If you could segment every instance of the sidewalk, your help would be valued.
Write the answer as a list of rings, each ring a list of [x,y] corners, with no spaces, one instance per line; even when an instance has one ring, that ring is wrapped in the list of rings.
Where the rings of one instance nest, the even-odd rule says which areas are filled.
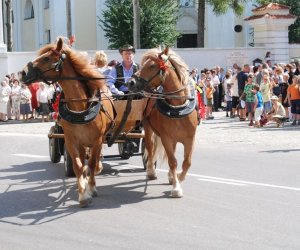
[[[218,145],[224,147],[229,147],[233,145],[239,146],[255,145],[260,146],[273,147],[300,148],[300,126],[291,126],[289,121],[281,128],[276,128],[275,123],[271,123],[262,128],[248,127],[248,121],[240,122],[238,118],[231,118],[225,117],[225,112],[214,112],[213,114],[215,118],[212,120],[204,120],[202,124],[198,126],[196,139],[197,143],[204,143],[211,146],[218,147]],[[40,120],[29,120],[29,122],[17,121],[0,122],[0,133],[41,134],[47,135],[50,129],[50,127],[54,125],[54,122],[40,122]]]

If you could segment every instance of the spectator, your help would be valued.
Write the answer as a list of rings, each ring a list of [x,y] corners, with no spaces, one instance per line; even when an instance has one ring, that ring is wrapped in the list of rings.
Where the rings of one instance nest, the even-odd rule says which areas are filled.
[[[237,67],[236,72],[237,73],[232,76],[232,114],[231,118],[235,118],[234,117],[239,115],[238,104],[239,106],[239,99],[238,86],[237,75],[241,70],[241,68],[239,67]]]
[[[241,97],[244,92],[244,88],[248,77],[248,73],[250,72],[250,68],[249,64],[245,64],[243,70],[241,71],[237,74],[238,88],[239,95],[240,101],[239,109],[240,121],[245,121],[246,119],[246,113],[244,105],[243,106],[243,101],[244,101]]]
[[[254,126],[258,128],[259,127],[263,126],[260,121],[261,121],[261,117],[263,113],[263,100],[261,92],[258,90],[260,90],[260,86],[257,84],[255,84],[253,88],[254,98],[254,116],[255,124]]]
[[[206,119],[214,119],[213,115],[212,117],[213,98],[213,94],[215,91],[215,89],[213,85],[212,79],[208,76],[205,81],[206,89],[206,97],[207,101],[206,114]]]
[[[229,117],[228,111],[230,114],[230,118],[232,115],[232,86],[229,82],[226,87],[224,98],[224,99],[226,103],[226,117]]]
[[[20,114],[24,117],[22,117],[24,122],[27,122],[29,117],[28,117],[31,112],[31,102],[32,96],[30,91],[27,85],[23,84],[21,85],[20,94]]]
[[[19,120],[20,118],[20,91],[21,87],[19,85],[19,81],[16,79],[13,80],[13,85],[11,89],[11,93],[12,107],[12,114],[15,118],[15,120]]]
[[[39,82],[35,82],[28,86],[28,88],[31,93],[31,103],[30,101],[32,115],[31,118],[38,118],[39,114],[39,109],[36,97],[36,94],[39,88]]]
[[[215,90],[213,93],[213,111],[215,111],[217,112],[219,108],[219,89],[220,81],[218,76],[216,72],[217,71],[213,69],[212,71],[211,69],[211,79],[213,86]]]
[[[117,65],[113,68],[112,69],[109,74],[110,79],[107,80],[109,86],[112,93],[115,94],[123,95],[123,94],[128,92],[128,88],[124,85],[139,68],[137,64],[134,61],[135,48],[130,45],[124,45],[123,47],[119,49],[119,51],[122,57],[122,62]]]
[[[5,79],[1,82],[0,93],[0,121],[7,121],[7,109],[10,96],[11,92],[11,87],[10,87],[7,79]]]
[[[263,98],[264,105],[263,110],[264,117],[266,118],[266,114],[270,112],[271,110],[271,103],[270,99],[271,95],[271,83],[269,78],[269,74],[268,71],[264,71],[263,74],[263,81],[260,87],[260,90],[262,94]]]
[[[292,125],[296,125],[298,121],[298,125],[300,125],[300,96],[299,77],[295,75],[293,77],[292,84],[288,86],[287,94],[290,106],[291,106],[292,119],[293,119]]]
[[[48,117],[50,113],[49,106],[49,95],[45,85],[43,82],[40,82],[40,87],[36,94],[38,107],[39,107],[40,113],[42,117],[42,122],[49,122]]]
[[[243,99],[243,96],[245,96],[246,111],[248,114],[249,126],[253,126],[255,124],[253,123],[254,111],[255,99],[253,91],[253,83],[252,78],[253,80],[253,75],[254,74],[250,73],[247,78],[246,84],[244,88],[244,92],[240,98]]]
[[[289,86],[288,79],[289,79],[289,75],[288,73],[284,73],[283,76],[283,81],[281,87],[281,96],[282,104],[285,109],[286,117],[286,121],[289,121],[289,107],[290,107],[287,95],[287,90]]]
[[[282,104],[279,102],[279,98],[275,95],[271,97],[272,107],[272,109],[270,113],[268,113],[267,118],[268,121],[275,121],[277,126],[278,127],[282,126],[283,123],[285,119],[285,110]]]

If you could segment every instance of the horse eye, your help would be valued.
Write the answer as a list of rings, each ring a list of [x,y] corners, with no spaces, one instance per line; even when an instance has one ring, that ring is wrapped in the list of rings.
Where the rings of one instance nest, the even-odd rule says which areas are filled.
[[[47,57],[43,58],[44,63],[45,62],[47,62],[51,59],[48,57]]]

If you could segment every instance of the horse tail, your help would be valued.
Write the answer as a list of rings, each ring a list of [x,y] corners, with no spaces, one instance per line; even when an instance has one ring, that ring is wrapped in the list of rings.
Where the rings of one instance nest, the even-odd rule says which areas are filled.
[[[166,152],[162,143],[161,138],[154,133],[153,132],[151,139],[151,140],[153,144],[153,162],[156,163],[159,159],[161,162],[162,165],[167,159],[167,157]],[[149,156],[148,155],[148,153],[146,149],[145,151],[145,157]]]

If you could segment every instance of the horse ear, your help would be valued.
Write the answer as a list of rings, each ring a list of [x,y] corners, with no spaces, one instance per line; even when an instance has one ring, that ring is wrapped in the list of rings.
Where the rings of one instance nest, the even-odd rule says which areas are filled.
[[[56,51],[60,52],[61,51],[63,46],[63,42],[62,38],[59,38],[57,42],[57,46],[56,44],[57,48],[56,46]]]
[[[166,47],[163,52],[163,54],[168,55],[169,49],[169,47]]]

